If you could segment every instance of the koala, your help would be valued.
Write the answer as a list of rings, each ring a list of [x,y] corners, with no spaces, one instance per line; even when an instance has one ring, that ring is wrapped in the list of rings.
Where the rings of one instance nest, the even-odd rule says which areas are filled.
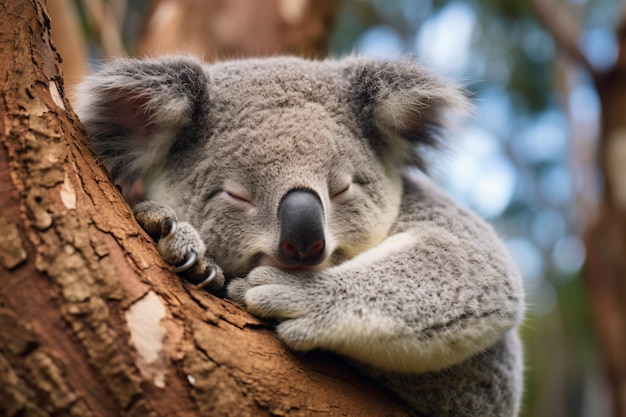
[[[94,150],[130,203],[141,226],[157,239],[158,250],[174,270],[193,282],[241,303],[254,315],[271,320],[280,339],[293,351],[326,350],[340,355],[372,379],[396,393],[417,416],[516,416],[519,408],[522,386],[522,350],[517,331],[525,310],[522,278],[506,249],[489,225],[448,198],[425,174],[444,139],[449,122],[469,106],[461,90],[437,78],[414,60],[387,61],[355,56],[337,60],[310,61],[288,56],[204,64],[193,57],[176,56],[142,60],[124,59],[110,61],[81,85],[77,109]]]

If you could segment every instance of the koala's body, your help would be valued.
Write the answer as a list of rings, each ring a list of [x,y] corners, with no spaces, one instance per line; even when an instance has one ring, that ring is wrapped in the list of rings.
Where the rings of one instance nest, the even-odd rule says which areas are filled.
[[[516,332],[524,311],[522,281],[513,262],[492,229],[476,216],[456,205],[424,177],[408,174],[408,167],[426,168],[428,149],[437,144],[448,112],[467,106],[463,95],[410,61],[386,62],[356,57],[316,62],[287,57],[205,64],[188,57],[169,57],[152,60],[119,60],[110,63],[83,84],[78,111],[97,153],[133,206],[139,222],[149,232],[157,236],[167,223],[169,228],[157,244],[166,261],[178,265],[192,251],[200,258],[187,274],[202,278],[211,273],[210,291],[227,286],[228,296],[245,304],[254,315],[277,320],[276,334],[293,350],[325,349],[347,357],[364,372],[396,392],[420,416],[515,416],[519,407],[522,382],[521,346]]]

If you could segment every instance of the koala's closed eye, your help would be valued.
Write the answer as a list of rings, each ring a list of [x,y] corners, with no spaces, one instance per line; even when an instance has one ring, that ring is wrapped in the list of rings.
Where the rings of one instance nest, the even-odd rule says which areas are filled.
[[[218,194],[229,203],[236,205],[243,208],[248,209],[256,207],[253,195],[249,188],[234,180],[229,178],[229,179],[224,180]]]
[[[335,199],[341,196],[346,194],[350,189],[351,187],[351,183],[348,183],[348,184],[344,186],[337,191],[332,192],[331,195],[331,199]]]
[[[328,185],[328,193],[331,199],[334,200],[338,198],[347,194],[350,190],[355,182],[352,174],[341,173],[343,174],[331,174]]]
[[[240,191],[236,191],[225,189],[224,194],[237,204],[241,204],[250,207],[254,207],[255,205],[250,196],[245,193]]]
[[[349,184],[347,185],[338,191],[336,192],[331,195],[331,198],[336,198],[348,192],[349,189],[350,191],[350,185],[352,184]]]
[[[223,188],[219,188],[212,191],[206,195],[203,199],[203,203],[207,204],[214,200],[218,196],[222,195],[232,203],[241,205],[247,208],[254,207],[255,205],[251,197],[247,193]]]

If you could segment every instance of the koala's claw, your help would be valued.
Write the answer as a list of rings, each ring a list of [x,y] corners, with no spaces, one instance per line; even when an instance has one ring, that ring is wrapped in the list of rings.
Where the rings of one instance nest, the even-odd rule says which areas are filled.
[[[180,273],[186,271],[192,267],[196,263],[198,259],[198,254],[194,250],[190,250],[185,256],[182,262],[178,265],[174,266],[171,270],[176,273]],[[174,232],[169,232],[174,234],[176,227],[176,223],[177,222],[173,221],[174,226],[173,228]],[[215,271],[212,271],[213,275],[215,275]],[[202,283],[206,284],[206,280]]]
[[[207,269],[211,269],[207,277],[201,282],[197,284],[195,284],[196,288],[203,288],[208,285],[216,278],[217,274],[217,269],[215,266],[211,266]]]
[[[177,221],[170,217],[166,217],[168,218],[164,218],[161,222],[161,238],[164,238],[168,236],[172,235],[176,232],[177,228]]]

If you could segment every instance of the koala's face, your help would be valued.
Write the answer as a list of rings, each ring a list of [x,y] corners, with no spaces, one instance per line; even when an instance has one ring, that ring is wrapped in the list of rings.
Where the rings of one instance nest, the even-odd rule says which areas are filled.
[[[243,275],[256,265],[270,265],[286,269],[303,270],[336,265],[384,241],[398,213],[402,191],[400,172],[408,163],[423,167],[423,158],[416,147],[434,144],[434,133],[441,125],[441,108],[455,101],[464,101],[457,91],[438,83],[416,64],[408,62],[391,63],[355,58],[339,61],[312,62],[293,58],[281,58],[228,62],[207,66],[187,58],[167,58],[153,61],[120,61],[86,83],[90,98],[83,105],[81,119],[89,131],[92,143],[113,175],[127,189],[139,179],[145,184],[146,197],[166,204],[197,228],[206,243],[207,251],[228,275]]]
[[[356,123],[353,110],[345,104],[349,101],[347,85],[323,74],[311,74],[311,68],[291,64],[281,70],[267,73],[266,68],[250,65],[244,69],[236,67],[248,76],[234,82],[228,67],[215,69],[209,89],[210,104],[207,109],[211,128],[204,132],[195,130],[192,134],[202,136],[196,144],[181,151],[177,161],[159,178],[149,183],[148,197],[173,207],[196,227],[205,240],[208,252],[226,272],[239,276],[259,264],[299,270],[335,265],[380,243],[386,236],[397,214],[402,190],[397,169],[386,165],[363,137],[363,129]],[[297,79],[317,76],[317,92],[311,92],[311,83]],[[291,203],[289,198],[295,190],[301,193]],[[319,94],[321,88],[335,93]],[[276,91],[281,82],[284,88]]]

